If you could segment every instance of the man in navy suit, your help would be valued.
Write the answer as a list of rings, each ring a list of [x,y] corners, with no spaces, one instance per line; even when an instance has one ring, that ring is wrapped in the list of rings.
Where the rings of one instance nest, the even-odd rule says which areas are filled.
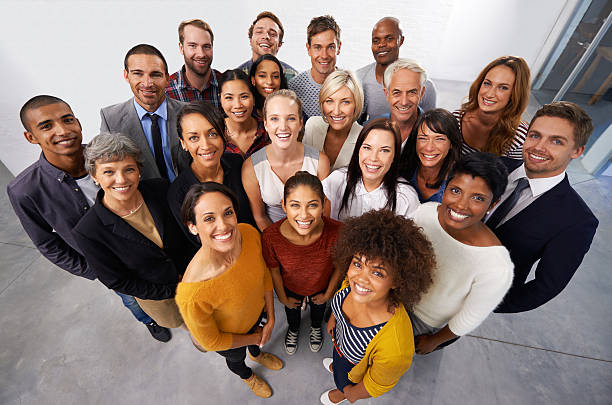
[[[576,104],[562,101],[545,105],[537,111],[530,124],[527,138],[523,147],[523,163],[517,160],[503,159],[509,170],[508,185],[497,206],[490,212],[485,221],[508,250],[515,265],[515,273],[512,286],[503,301],[494,312],[512,313],[532,310],[551,300],[564,289],[581,263],[590,246],[599,222],[583,200],[570,185],[565,171],[571,160],[579,157],[584,151],[586,143],[593,129],[590,117]],[[532,267],[539,259],[534,280],[526,281]]]

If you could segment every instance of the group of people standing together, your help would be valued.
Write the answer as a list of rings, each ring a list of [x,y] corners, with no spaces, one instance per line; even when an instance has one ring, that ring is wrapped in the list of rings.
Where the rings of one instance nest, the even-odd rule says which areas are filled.
[[[526,312],[547,302],[565,288],[590,246],[598,221],[569,184],[565,170],[570,161],[580,156],[593,128],[589,116],[572,102],[558,102],[543,106],[528,124],[520,120],[529,98],[529,68],[521,57],[502,56],[486,66],[471,86],[466,102],[455,112],[435,108],[437,90],[420,63],[398,57],[404,38],[396,18],[382,18],[372,30],[373,63],[354,73],[334,66],[341,47],[340,30],[332,16],[313,17],[307,29],[307,48],[313,68],[301,73],[275,58],[285,34],[280,20],[270,12],[261,12],[248,30],[253,55],[244,65],[221,73],[211,68],[214,36],[209,24],[195,18],[179,24],[179,47],[186,65],[170,76],[163,55],[150,44],[135,45],[124,57],[124,76],[135,96],[131,100],[101,109],[101,133],[82,146],[81,126],[66,101],[45,94],[26,101],[20,113],[27,141],[42,148],[40,159],[17,176],[8,186],[9,198],[28,235],[46,258],[73,274],[100,281],[120,296],[124,304],[158,341],[169,341],[172,327],[187,329],[197,350],[216,351],[257,396],[270,397],[272,388],[245,364],[246,357],[274,371],[285,367],[280,358],[261,349],[269,341],[275,325],[274,294],[288,317],[283,348],[289,356],[297,352],[302,310],[310,309],[309,349],[316,353],[322,348],[326,307],[332,307],[326,327],[333,345],[332,357],[322,360],[337,386],[321,394],[321,403],[332,404],[379,396],[392,389],[411,364],[413,353],[426,354],[450,344],[480,325],[491,312]],[[528,273],[538,260],[534,279],[527,281]]]

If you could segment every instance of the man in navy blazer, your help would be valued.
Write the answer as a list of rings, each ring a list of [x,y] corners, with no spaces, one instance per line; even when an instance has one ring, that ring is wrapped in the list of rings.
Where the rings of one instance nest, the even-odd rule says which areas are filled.
[[[177,115],[186,103],[166,97],[165,91],[169,78],[166,60],[158,49],[148,44],[139,44],[130,49],[127,53],[124,60],[124,78],[130,85],[134,97],[124,102],[109,106],[101,109],[101,132],[121,133],[130,137],[138,145],[144,159],[144,166],[141,172],[143,179],[164,177],[172,181],[185,168],[189,166],[189,155],[181,149],[177,129]],[[160,161],[155,151],[155,133],[153,120],[155,120],[159,129],[161,138],[161,148],[163,156]]]
[[[584,201],[570,185],[565,171],[571,160],[579,157],[584,151],[585,145],[593,129],[590,117],[576,104],[562,101],[545,105],[537,111],[530,124],[526,140],[523,147],[523,161],[504,159],[509,171],[508,185],[497,206],[490,212],[485,221],[490,226],[502,243],[510,252],[515,268],[513,284],[503,301],[494,312],[500,313],[512,313],[532,310],[551,300],[564,289],[581,263],[590,246],[599,222]],[[515,204],[506,204],[507,214],[502,207],[505,201],[513,199],[513,192],[521,182],[526,186],[517,196]],[[532,267],[539,259],[534,280],[526,281]],[[495,215],[495,210],[500,210],[499,215]]]

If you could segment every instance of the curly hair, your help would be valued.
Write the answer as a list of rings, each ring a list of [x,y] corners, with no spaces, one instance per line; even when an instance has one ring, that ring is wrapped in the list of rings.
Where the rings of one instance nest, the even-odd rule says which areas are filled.
[[[388,274],[392,277],[395,287],[390,290],[390,307],[403,304],[408,311],[417,303],[433,282],[432,276],[436,263],[433,247],[421,230],[410,220],[395,214],[388,210],[382,210],[368,212],[359,217],[348,219],[344,224],[339,234],[335,254],[335,264],[345,277],[354,255],[363,255],[369,260],[379,260],[384,264]]]

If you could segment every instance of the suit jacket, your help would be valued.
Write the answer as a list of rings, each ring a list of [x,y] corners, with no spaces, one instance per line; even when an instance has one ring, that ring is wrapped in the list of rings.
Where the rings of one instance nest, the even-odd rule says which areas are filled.
[[[570,186],[567,175],[561,182],[538,198],[524,209],[504,223],[493,230],[502,243],[509,251],[515,267],[515,273],[512,285],[503,301],[494,312],[503,313],[510,313],[528,311],[536,308],[552,299],[564,289],[581,263],[590,246],[599,222],[578,193]],[[522,161],[506,158],[502,158],[510,173],[521,165]],[[534,263],[539,260],[534,279],[528,282],[526,280]]]
[[[131,98],[124,102],[109,106],[101,109],[100,113],[101,117],[101,132],[121,133],[130,137],[137,145],[141,151],[144,162],[144,167],[141,171],[142,179],[156,178],[160,178],[161,176],[157,167],[154,155],[150,148],[134,105],[134,98]],[[167,107],[168,128],[167,133],[169,138],[170,144],[173,168],[177,175],[183,170],[189,166],[189,154],[184,151],[181,147],[177,131],[177,115],[186,103],[166,97]]]
[[[174,297],[179,278],[184,272],[195,251],[176,223],[166,201],[168,181],[164,179],[153,179],[140,182],[138,187],[152,216],[163,243],[163,250],[121,218],[106,208],[102,202],[104,191],[100,190],[94,205],[75,226],[74,235],[88,263],[93,269],[101,282],[111,289],[143,299],[161,300]]]

